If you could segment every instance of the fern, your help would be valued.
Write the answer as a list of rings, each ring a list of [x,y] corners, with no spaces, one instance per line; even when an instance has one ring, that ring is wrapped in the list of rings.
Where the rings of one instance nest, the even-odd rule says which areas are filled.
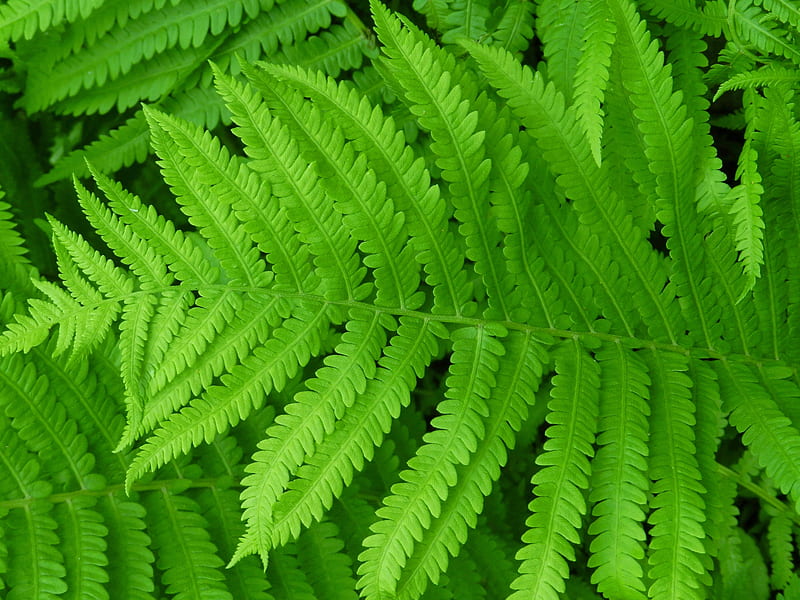
[[[123,6],[115,3],[10,2],[0,10],[0,24],[20,65],[52,69],[52,82],[29,69],[19,106],[82,115],[143,106],[95,143],[64,160],[44,181],[70,175],[84,221],[58,209],[41,221],[52,239],[52,266],[40,270],[11,203],[0,206],[0,585],[9,598],[209,598],[385,600],[529,598],[690,599],[797,595],[794,538],[800,519],[800,380],[797,373],[800,287],[797,271],[797,78],[792,76],[798,15],[792,2],[727,3],[491,1],[414,2],[419,17],[440,36],[441,46],[414,22],[373,1],[374,37],[350,6],[321,0],[219,3],[139,0]],[[724,97],[744,126],[742,147],[731,153],[712,138],[709,86],[745,92]],[[120,176],[127,186],[104,173],[154,152],[153,165]],[[738,156],[737,184],[730,188],[721,165]],[[716,66],[703,36],[724,38]],[[526,63],[541,48],[536,70]]]

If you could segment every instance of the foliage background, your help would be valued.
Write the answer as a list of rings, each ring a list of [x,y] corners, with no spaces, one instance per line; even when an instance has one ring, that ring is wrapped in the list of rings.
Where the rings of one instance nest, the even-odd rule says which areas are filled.
[[[1,361],[0,472],[0,581],[9,598],[271,598],[335,600],[357,598],[358,561],[375,512],[432,425],[450,361],[442,348],[412,394],[412,401],[370,463],[333,506],[329,516],[271,554],[266,572],[252,555],[225,569],[243,529],[239,499],[244,468],[274,416],[323,362],[315,358],[262,410],[210,444],[202,444],[135,484],[131,496],[125,496],[124,481],[133,453],[114,453],[124,427],[124,386],[119,374],[116,340],[112,336],[85,361],[54,357],[55,338],[23,355],[10,353]],[[260,60],[318,68],[353,85],[395,118],[410,144],[425,157],[435,177],[441,174],[430,152],[429,134],[370,63],[379,53],[368,4],[354,1],[304,0],[230,2],[149,0],[118,2],[54,0],[38,2],[9,2],[0,7],[0,40],[4,40],[0,77],[0,185],[6,194],[0,207],[2,296],[0,319],[7,324],[37,292],[29,279],[59,280],[48,214],[99,247],[103,244],[77,208],[71,175],[88,176],[85,158],[187,231],[191,230],[149,152],[143,102],[213,131],[235,153],[243,144],[230,130],[230,115],[212,88],[211,60],[229,75],[240,76],[236,53],[249,62]],[[754,95],[797,92],[799,6],[794,2],[665,2],[642,0],[637,6],[663,48],[680,43],[682,30],[704,38],[711,135],[729,186],[746,183],[747,144],[758,136],[748,128],[747,108]],[[790,502],[728,426],[717,455],[728,493],[735,494],[735,528],[713,559],[703,592],[714,598],[800,597],[800,583],[794,569],[799,519]],[[425,599],[505,597],[517,575],[516,553],[525,534],[534,458],[545,450],[548,404],[556,375],[551,366],[518,433],[501,478],[486,499],[477,527],[435,585],[419,587]],[[586,27],[595,2],[418,0],[388,4],[466,62],[465,50],[454,44],[461,36],[506,47],[564,89],[569,87],[578,47],[563,40],[566,29]],[[589,563],[590,535],[584,521],[562,597],[599,598]],[[666,254],[667,244],[655,219],[650,243]],[[504,16],[514,13],[518,28],[512,36],[500,28]],[[123,39],[142,26],[140,40]],[[728,91],[711,103],[715,90]],[[65,469],[64,456],[77,459]]]

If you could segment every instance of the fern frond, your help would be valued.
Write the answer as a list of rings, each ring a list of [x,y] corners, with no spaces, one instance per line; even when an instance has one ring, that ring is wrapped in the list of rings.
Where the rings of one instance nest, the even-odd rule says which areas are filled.
[[[599,170],[582,138],[572,109],[565,109],[563,99],[551,85],[546,86],[541,76],[520,65],[506,52],[469,43],[466,48],[478,62],[481,69],[503,98],[507,98],[511,107],[540,147],[550,168],[569,197],[573,200],[584,224],[592,228],[589,237],[595,245],[601,240],[617,250],[614,254],[621,268],[628,274],[624,281],[617,278],[618,267],[611,262],[603,263],[593,256],[594,268],[601,272],[600,278],[613,289],[612,298],[629,296],[628,285],[637,290],[638,310],[656,338],[675,339],[674,324],[682,320],[674,303],[663,294],[663,284],[654,285],[655,281],[665,281],[665,275],[650,248],[646,247],[643,234],[632,223],[629,215],[625,215],[623,206],[610,187],[607,172]],[[629,310],[619,315],[624,319],[629,316]]]
[[[383,63],[402,86],[405,98],[420,124],[431,132],[433,141],[431,148],[437,157],[437,166],[442,169],[442,178],[447,181],[455,216],[460,222],[459,231],[465,239],[467,247],[466,257],[475,262],[476,272],[483,278],[488,297],[489,315],[498,318],[509,315],[512,308],[506,304],[511,282],[503,274],[494,249],[499,243],[499,233],[487,216],[481,197],[486,194],[491,161],[484,158],[483,141],[486,134],[477,128],[478,113],[472,109],[460,85],[451,83],[449,71],[452,67],[452,56],[444,63],[437,60],[438,56],[426,50],[423,44],[415,41],[415,33],[401,27],[401,22],[376,1],[372,5],[378,37],[384,44],[383,51],[387,58]]]
[[[385,190],[369,167],[365,156],[357,155],[352,145],[346,142],[343,135],[319,109],[281,82],[265,74],[245,69],[249,79],[258,88],[269,106],[291,132],[293,137],[307,153],[306,161],[316,163],[322,176],[322,183],[336,210],[343,215],[343,224],[359,242],[359,249],[365,256],[362,262],[371,269],[375,286],[375,301],[377,305],[412,310],[420,308],[425,296],[418,292],[419,282],[418,270],[409,267],[414,265],[412,250],[408,243],[408,234],[402,218],[396,211],[391,198],[386,196]]]
[[[525,51],[528,47],[533,36],[533,14],[535,7],[534,2],[530,0],[510,0],[506,5],[504,11],[491,35],[494,44],[516,55]]]
[[[359,267],[355,250],[355,241],[346,234],[341,218],[325,200],[325,196],[313,167],[303,166],[297,146],[278,119],[271,117],[268,110],[252,88],[238,83],[217,71],[217,85],[239,125],[239,133],[246,146],[246,150],[253,160],[250,164],[253,169],[265,175],[272,185],[273,194],[279,198],[292,221],[301,241],[308,245],[322,284],[321,294],[330,299],[348,298],[360,301],[369,291],[369,285],[362,282],[366,269]]]
[[[154,548],[159,554],[159,567],[162,572],[162,583],[167,593],[174,594],[177,599],[197,598],[203,600],[234,600],[223,583],[224,577],[219,569],[224,565],[206,531],[207,523],[200,514],[196,503],[187,496],[179,494],[180,489],[165,486],[146,498],[144,504],[148,508],[149,526]]]
[[[800,81],[800,75],[795,68],[789,68],[779,65],[768,65],[757,70],[736,74],[720,85],[714,96],[715,101],[723,94],[728,91],[764,87],[777,85],[794,84]]]
[[[368,101],[346,86],[322,74],[276,65],[263,65],[266,70],[280,78],[289,81],[337,116],[336,121],[358,149],[366,155],[370,165],[387,187],[387,195],[393,199],[405,217],[417,261],[421,263],[427,274],[426,281],[433,289],[434,313],[452,313],[459,314],[467,308],[471,293],[471,288],[462,270],[464,259],[459,253],[454,236],[446,227],[446,209],[436,187],[430,185],[430,176],[421,158],[416,158],[391,118],[385,117],[379,107],[371,107]]]
[[[647,467],[650,408],[645,400],[649,394],[649,379],[646,366],[635,353],[618,344],[603,349],[597,356],[601,371],[599,413],[598,452],[592,463],[592,489],[588,498],[594,505],[592,511],[594,519],[588,530],[590,535],[595,535],[590,547],[591,553],[587,566],[593,567],[592,582],[598,585],[598,591],[609,597],[633,599],[644,598],[645,587],[643,577],[645,507],[648,493]]]
[[[276,418],[276,425],[268,429],[268,437],[261,443],[252,463],[247,470],[250,474],[243,480],[242,502],[247,529],[232,560],[233,564],[246,555],[258,553],[267,565],[266,554],[272,546],[270,527],[273,505],[307,455],[313,454],[318,443],[333,430],[333,425],[353,403],[357,393],[363,393],[367,380],[374,377],[377,360],[386,340],[386,330],[395,328],[391,318],[378,312],[366,314],[353,309],[346,325],[347,329],[336,348],[337,354],[326,357],[325,364],[307,384],[308,389],[298,393],[284,414]]]
[[[582,55],[582,50],[589,42],[585,31],[590,22],[588,16],[592,5],[588,2],[571,2],[567,0],[544,0],[537,6],[536,33],[543,46],[542,50],[547,64],[547,78],[569,102],[574,99],[572,95],[576,78],[577,67]],[[604,62],[601,57],[599,62]]]
[[[591,471],[589,460],[594,454],[593,446],[597,425],[598,407],[599,369],[577,342],[571,342],[555,352],[555,367],[557,374],[553,382],[547,420],[550,425],[546,432],[547,440],[536,462],[541,468],[532,478],[534,499],[529,504],[530,515],[526,521],[527,531],[522,535],[523,546],[516,558],[522,562],[517,579],[512,584],[513,593],[508,600],[519,600],[526,598],[557,599],[564,591],[564,583],[569,571],[567,560],[575,560],[575,549],[582,518],[587,511],[584,492],[588,488]]]
[[[599,0],[592,0],[588,5],[585,21],[584,43],[575,69],[573,98],[576,109],[576,114],[590,143],[592,154],[597,164],[601,165],[601,142],[603,130],[603,104],[605,89],[608,82],[612,47],[616,29],[606,4]]]
[[[487,21],[490,17],[490,0],[451,0],[448,13],[445,19],[442,38],[442,43],[451,43],[462,37],[476,40],[483,37],[487,34]]]
[[[106,551],[107,546],[105,538],[108,534],[108,528],[103,524],[101,515],[95,510],[97,499],[89,496],[81,496],[64,501],[57,507],[56,516],[60,524],[60,532],[64,541],[61,549],[64,555],[67,575],[66,584],[70,593],[77,597],[99,598],[108,597],[105,586],[109,579],[106,569],[108,562]]]
[[[373,449],[388,432],[403,407],[408,405],[414,384],[437,349],[436,337],[446,337],[447,333],[433,321],[420,321],[402,318],[400,324],[381,358],[375,376],[367,384],[364,392],[358,395],[353,405],[336,425],[336,429],[317,445],[315,451],[297,471],[297,478],[288,483],[288,488],[276,501],[273,510],[272,541],[275,546],[283,545],[298,535],[300,528],[322,518],[322,511],[330,507],[334,499],[352,480],[354,471],[360,471],[372,457]]]
[[[791,521],[786,515],[776,515],[769,520],[767,537],[769,545],[769,552],[771,563],[771,578],[772,586],[777,589],[783,589],[787,587],[795,570],[793,558],[794,548],[791,531],[792,527]]]
[[[110,533],[107,539],[108,572],[110,587],[123,597],[133,600],[151,600],[154,589],[153,580],[153,563],[155,559],[150,547],[151,539],[145,530],[145,508],[138,502],[129,501],[113,494],[108,494],[100,505],[99,510]]]
[[[795,64],[800,64],[800,50],[793,44],[787,31],[780,28],[770,14],[754,4],[742,0],[738,0],[733,3],[735,7],[733,25],[737,35],[743,40],[753,45],[757,50],[765,55],[775,55],[789,59]]]
[[[309,582],[314,590],[316,597],[334,600],[357,600],[357,595],[349,557],[342,550],[345,544],[339,539],[337,527],[329,521],[323,521],[306,530],[297,541],[297,550],[298,558],[309,576]]]
[[[441,573],[448,571],[449,556],[457,557],[468,535],[468,530],[475,527],[485,498],[489,493],[507,459],[506,448],[513,449],[515,436],[527,416],[528,405],[533,403],[541,374],[544,357],[538,341],[530,335],[525,336],[511,334],[504,341],[503,363],[497,373],[497,390],[492,394],[489,417],[483,419],[483,434],[467,464],[457,467],[457,483],[450,489],[438,515],[416,540],[413,553],[409,557],[397,586],[397,595],[401,598],[420,598],[430,582],[437,585]]]
[[[724,409],[730,413],[728,420],[742,435],[742,441],[750,449],[773,482],[783,493],[789,495],[797,507],[800,503],[800,433],[779,409],[773,400],[759,383],[757,377],[747,365],[725,360],[716,363],[722,392]]]
[[[223,205],[230,205],[237,219],[265,255],[278,284],[294,290],[315,290],[316,284],[311,275],[307,248],[299,243],[283,210],[273,203],[263,201],[270,191],[265,182],[240,161],[232,157],[218,140],[195,126],[148,108],[149,118],[167,133],[176,145],[184,161],[184,168],[191,168],[191,172],[200,184],[207,185]]]
[[[710,0],[703,3],[702,8],[693,0],[637,0],[638,4],[642,5],[653,14],[680,28],[689,28],[705,35],[715,37],[719,37],[722,31],[727,26],[728,8],[724,0]]]
[[[452,332],[453,352],[444,400],[437,407],[439,414],[431,423],[436,429],[423,437],[425,443],[408,463],[409,468],[401,473],[402,482],[392,486],[392,494],[384,499],[384,505],[376,512],[380,520],[371,527],[373,534],[364,540],[365,550],[360,557],[358,586],[369,600],[395,595],[405,567],[424,531],[440,516],[451,490],[457,483],[458,465],[468,465],[484,433],[483,418],[489,414],[487,402],[496,383],[496,375],[504,348],[498,337],[504,337],[506,332],[497,327],[492,329],[465,327]]]
[[[265,395],[274,390],[281,390],[288,379],[318,351],[323,331],[328,327],[330,315],[324,308],[315,311],[297,310],[294,319],[286,319],[263,346],[254,348],[252,355],[223,379],[227,386],[211,387],[202,397],[194,399],[186,408],[171,414],[165,409],[179,410],[180,406],[163,406],[164,402],[159,396],[144,410],[142,430],[149,431],[157,423],[161,423],[137,454],[126,476],[127,486],[146,473],[155,469],[203,442],[207,443],[264,405]]]
[[[94,10],[103,5],[105,0],[10,0],[0,8],[0,39],[7,39],[15,41],[21,38],[31,39],[40,31],[82,18],[87,18]]]
[[[692,429],[695,424],[695,408],[691,398],[691,380],[684,374],[688,367],[688,360],[681,355],[654,351],[646,355],[652,381],[651,394],[652,412],[649,474],[653,482],[651,491],[654,495],[650,503],[652,511],[649,517],[651,539],[648,550],[649,577],[652,582],[648,591],[651,597],[702,599],[705,593],[703,587],[707,582],[707,566],[704,561],[705,515],[704,493],[696,458],[695,436]]]

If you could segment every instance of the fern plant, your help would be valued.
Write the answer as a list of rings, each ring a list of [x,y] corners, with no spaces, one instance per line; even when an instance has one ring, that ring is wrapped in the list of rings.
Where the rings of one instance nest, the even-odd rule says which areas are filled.
[[[710,133],[705,34],[732,35],[726,25],[709,31],[717,5],[641,3],[659,17],[664,49],[632,0],[540,1],[535,21],[543,59],[535,70],[519,60],[525,44],[478,31],[500,31],[501,14],[533,15],[527,3],[417,2],[445,46],[375,0],[371,5],[381,55],[373,66],[421,132],[414,137],[356,86],[316,70],[272,62],[209,66],[238,143],[229,147],[206,129],[154,105],[142,109],[159,169],[190,226],[182,230],[90,163],[91,181],[74,179],[77,198],[99,244],[48,218],[61,281],[41,279],[27,261],[5,205],[0,205],[3,282],[0,386],[0,574],[9,598],[247,598],[334,599],[559,598],[658,599],[799,597],[795,560],[800,500],[798,219],[796,87],[791,80],[768,81],[742,95],[745,132],[734,185],[728,183]],[[764,3],[758,8],[785,19],[790,3]],[[754,510],[764,531],[748,524]],[[765,61],[777,50],[760,46]]]

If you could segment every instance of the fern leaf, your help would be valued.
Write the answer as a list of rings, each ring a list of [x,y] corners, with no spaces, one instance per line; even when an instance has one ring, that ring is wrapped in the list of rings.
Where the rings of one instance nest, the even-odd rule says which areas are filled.
[[[605,3],[598,0],[589,3],[586,19],[585,40],[575,69],[573,97],[577,116],[589,141],[592,153],[596,163],[601,165],[601,141],[603,129],[603,111],[602,107],[605,89],[608,81],[612,45],[615,35],[615,27]]]
[[[260,444],[253,463],[246,469],[250,474],[242,480],[246,488],[242,493],[242,502],[247,529],[232,560],[233,564],[248,554],[258,553],[267,565],[266,555],[271,546],[270,526],[273,505],[307,455],[313,454],[316,446],[333,428],[334,421],[341,418],[354,402],[356,394],[363,393],[367,380],[373,378],[376,367],[375,363],[385,342],[385,330],[395,328],[391,319],[378,313],[368,315],[354,309],[347,324],[347,332],[343,334],[336,354],[326,357],[325,364],[307,384],[308,389],[298,393],[285,412],[267,432],[269,437]]]
[[[372,459],[373,449],[393,425],[393,420],[410,401],[410,391],[437,349],[436,337],[446,337],[446,333],[433,321],[420,321],[404,317],[379,362],[380,366],[375,375],[367,384],[365,391],[357,397],[353,405],[336,425],[334,432],[327,436],[297,473],[297,478],[289,483],[289,488],[277,500],[273,508],[272,543],[276,546],[282,545],[298,535],[301,528],[321,519],[324,510],[330,508],[335,497],[352,481],[353,472],[364,468],[364,461]]]
[[[543,0],[537,8],[536,32],[543,45],[543,52],[547,65],[547,77],[568,101],[573,99],[572,94],[576,77],[577,66],[582,55],[582,49],[589,44],[585,29],[589,22],[588,16],[591,5],[587,2],[572,2],[568,0]]]
[[[531,0],[514,0],[507,3],[504,11],[492,33],[492,39],[494,44],[516,55],[527,49],[533,36],[533,13],[535,6]]]
[[[739,157],[736,176],[740,179],[740,184],[732,189],[730,194],[731,198],[730,211],[734,219],[733,224],[736,229],[736,247],[747,281],[746,291],[751,290],[760,274],[764,259],[763,252],[764,227],[763,212],[759,203],[764,190],[758,168],[758,153],[752,141],[758,107],[757,97],[754,91],[748,89],[745,93],[745,117],[748,123],[745,133],[745,142]]]
[[[258,88],[270,107],[292,133],[294,138],[308,152],[307,161],[316,163],[322,175],[322,183],[336,210],[343,215],[343,224],[359,242],[359,250],[365,254],[363,263],[371,268],[375,283],[377,305],[412,310],[420,307],[425,296],[417,291],[419,280],[417,270],[408,267],[414,264],[405,226],[392,201],[367,165],[366,157],[356,154],[351,144],[346,143],[343,135],[321,111],[283,83],[263,73],[245,69],[249,79]]]
[[[31,449],[39,454],[41,463],[51,480],[63,485],[73,481],[86,490],[97,486],[97,478],[93,474],[94,458],[87,450],[86,436],[79,432],[77,425],[69,416],[61,403],[56,402],[55,395],[48,387],[48,380],[37,372],[34,363],[22,364],[17,355],[5,359],[0,374],[0,404],[11,421],[12,427]]]
[[[654,496],[650,504],[652,511],[649,518],[651,526],[648,562],[650,567],[648,573],[652,583],[648,591],[651,597],[703,599],[707,575],[703,559],[705,534],[704,493],[696,458],[695,438],[692,428],[695,424],[694,408],[690,390],[691,382],[685,374],[688,360],[681,355],[654,351],[647,355],[652,384],[651,390],[652,402],[650,476],[653,481],[651,490]]]
[[[270,279],[257,249],[251,245],[250,239],[231,212],[229,206],[223,205],[212,192],[210,186],[202,185],[193,174],[193,170],[181,155],[175,143],[166,134],[163,129],[154,124],[151,128],[151,143],[161,159],[159,163],[165,180],[169,185],[190,221],[206,239],[218,258],[232,284],[240,283],[252,287],[261,287],[267,284]]]
[[[746,365],[729,361],[721,361],[717,364],[723,400],[723,408],[730,413],[729,421],[742,435],[742,441],[750,449],[773,482],[784,494],[788,494],[796,506],[800,506],[800,433],[778,408],[774,401],[759,383],[757,377]]]
[[[510,281],[502,273],[495,249],[499,242],[499,233],[487,217],[486,208],[481,199],[487,190],[491,161],[484,158],[483,141],[486,133],[477,128],[478,113],[471,109],[470,102],[459,84],[452,84],[449,72],[452,66],[438,60],[439,55],[427,51],[422,43],[415,43],[415,32],[401,28],[401,22],[376,1],[372,5],[378,37],[384,44],[383,50],[387,58],[384,63],[402,87],[406,100],[422,126],[430,131],[434,141],[431,147],[437,157],[437,164],[442,170],[442,176],[448,183],[456,218],[460,221],[459,232],[464,236],[467,247],[467,258],[475,262],[476,272],[484,279],[490,310],[487,314],[497,318],[509,315],[512,307],[506,306]]]
[[[723,94],[728,91],[789,84],[790,85],[796,84],[800,80],[800,76],[795,68],[788,68],[778,65],[769,65],[757,70],[736,74],[720,85],[714,96],[715,101]]]
[[[769,545],[769,552],[771,560],[771,584],[776,589],[783,589],[787,587],[794,572],[793,556],[794,548],[791,532],[792,525],[790,519],[784,515],[776,515],[769,521],[767,537]]]
[[[490,18],[490,0],[455,0],[450,2],[450,10],[445,19],[445,29],[441,38],[443,43],[453,43],[457,38],[465,37],[476,40],[487,35],[486,21]]]
[[[704,281],[705,275],[702,259],[702,237],[698,230],[693,193],[685,173],[691,171],[694,150],[691,137],[692,123],[686,117],[686,110],[679,93],[673,92],[669,69],[647,32],[644,22],[639,19],[632,3],[625,0],[615,0],[609,5],[617,24],[619,50],[622,55],[622,73],[624,84],[630,94],[649,166],[654,178],[657,195],[656,215],[664,225],[663,230],[674,266],[671,277],[690,326],[702,335],[701,339],[711,347],[720,335],[714,328],[719,313],[718,304],[713,292]]]
[[[476,44],[466,44],[467,49],[477,61],[490,83],[505,98],[542,150],[545,160],[581,215],[582,222],[593,226],[592,237],[598,236],[618,250],[619,267],[609,263],[599,265],[595,255],[592,261],[597,269],[602,269],[601,280],[615,287],[611,297],[629,297],[628,285],[638,290],[639,310],[643,321],[647,323],[654,337],[675,339],[674,324],[682,320],[675,305],[662,294],[665,277],[661,266],[645,243],[643,235],[632,223],[623,206],[610,188],[606,173],[599,170],[582,138],[572,109],[564,109],[564,101],[551,85],[546,86],[541,76],[516,62],[511,55],[498,49],[481,47]],[[615,274],[620,267],[631,275],[622,283]],[[655,280],[663,283],[654,285]]]
[[[336,121],[358,149],[366,155],[370,165],[387,187],[387,195],[397,203],[397,208],[404,213],[417,261],[421,263],[427,274],[426,281],[433,289],[434,313],[461,314],[468,306],[472,291],[462,269],[464,258],[460,255],[453,235],[446,227],[446,210],[435,186],[430,186],[430,177],[421,158],[416,158],[391,118],[384,117],[379,107],[373,107],[355,91],[323,74],[280,65],[263,65],[267,72],[290,82],[325,108],[337,115]]]
[[[65,247],[71,257],[92,282],[96,284],[99,290],[104,296],[119,298],[125,297],[133,291],[133,281],[124,271],[114,265],[112,261],[104,257],[90,246],[81,236],[71,231],[62,224],[51,217],[49,221],[53,229],[55,239]]]
[[[98,186],[107,197],[109,208],[118,216],[120,221],[151,247],[157,255],[160,255],[179,280],[195,284],[217,281],[218,275],[215,270],[203,256],[201,251],[192,240],[170,222],[159,215],[153,207],[142,203],[139,198],[124,190],[120,184],[103,175],[96,170],[92,170],[92,174]]]
[[[350,558],[342,551],[344,544],[338,537],[338,528],[329,521],[323,521],[306,530],[297,542],[297,552],[298,558],[309,576],[309,582],[314,591],[317,598],[323,598],[333,600],[357,600]]]
[[[495,377],[504,348],[497,338],[506,335],[504,330],[466,327],[452,333],[453,353],[445,398],[438,407],[439,414],[431,423],[436,429],[423,437],[425,443],[408,463],[409,469],[401,473],[402,482],[392,486],[392,494],[384,499],[384,506],[376,512],[380,520],[371,527],[373,534],[364,540],[366,550],[361,554],[358,586],[369,600],[390,597],[395,593],[405,566],[424,530],[440,515],[451,489],[457,482],[457,465],[467,465],[484,431],[481,417],[488,414],[487,401],[496,382]]]
[[[264,181],[238,160],[230,156],[218,140],[194,125],[148,108],[147,114],[151,121],[168,133],[199,183],[210,187],[222,204],[231,206],[237,219],[265,255],[278,284],[287,286],[293,290],[315,290],[316,282],[311,277],[307,248],[298,242],[284,211],[270,202],[259,201],[267,196],[269,190]]]
[[[102,205],[96,196],[90,192],[75,179],[73,183],[78,195],[78,199],[89,221],[104,241],[124,263],[128,265],[140,281],[142,289],[165,287],[171,284],[173,279],[166,269],[166,265],[159,261],[159,256],[139,238],[123,226],[120,220],[114,217],[109,209]]]
[[[497,373],[497,387],[491,398],[491,410],[488,418],[483,419],[484,433],[467,464],[457,467],[457,483],[450,490],[439,514],[416,542],[397,587],[398,598],[419,598],[425,590],[429,581],[435,585],[439,582],[440,573],[448,571],[449,555],[457,557],[470,529],[476,526],[478,515],[483,507],[484,498],[490,491],[507,459],[506,449],[513,449],[515,435],[527,416],[528,406],[533,402],[540,377],[544,357],[538,341],[530,335],[510,335],[504,341],[505,353],[502,364]]]
[[[688,28],[708,36],[719,37],[727,23],[728,9],[725,0],[709,0],[700,7],[692,0],[641,0],[637,2],[658,17],[681,28]]]
[[[103,524],[101,515],[95,510],[96,498],[83,496],[70,499],[61,504],[56,514],[61,524],[60,531],[63,540],[62,549],[66,564],[67,579],[66,583],[70,593],[76,598],[95,598],[99,600],[110,597],[105,584],[109,579],[106,569],[108,562],[106,551],[107,546],[105,538],[108,534],[108,528]]]
[[[648,396],[650,382],[645,365],[636,354],[617,344],[606,348],[597,357],[601,368],[598,451],[592,465],[592,490],[588,498],[594,505],[592,512],[594,519],[588,530],[590,535],[596,535],[591,544],[588,566],[595,568],[591,580],[606,597],[633,599],[645,597],[644,572],[642,568],[645,514],[642,507],[646,504],[649,485],[647,478],[647,465],[650,409],[645,400]]]
[[[237,83],[216,70],[217,86],[233,114],[248,153],[254,160],[250,163],[253,169],[265,175],[272,185],[273,194],[279,198],[293,222],[301,241],[308,245],[322,284],[322,293],[326,298],[360,300],[366,296],[369,290],[368,284],[361,283],[366,270],[359,266],[355,252],[355,241],[346,234],[340,218],[333,211],[332,207],[324,202],[325,198],[314,169],[301,163],[297,146],[278,119],[274,119],[251,87]]]
[[[759,51],[764,54],[781,56],[790,60],[795,64],[800,64],[800,51],[792,42],[786,31],[779,28],[769,14],[749,2],[739,0],[734,3],[735,7],[733,25],[737,34],[741,39],[750,43]]]
[[[20,600],[28,598],[35,598],[43,600],[55,600],[67,592],[66,575],[63,556],[58,548],[60,541],[56,532],[57,524],[52,517],[52,503],[38,497],[17,511],[12,511],[7,518],[9,529],[17,534],[12,536],[9,541],[17,550],[12,557],[8,586],[10,591],[6,597],[10,600]],[[39,486],[38,493],[46,496],[48,491]]]
[[[165,486],[144,500],[148,509],[153,545],[158,557],[158,565],[162,573],[162,583],[167,592],[179,600],[234,600],[223,584],[224,577],[219,570],[223,565],[206,530],[206,521],[199,513],[197,504],[187,496],[175,493]]]
[[[152,600],[153,584],[153,569],[154,555],[150,549],[151,539],[145,531],[145,509],[140,503],[131,501],[109,494],[99,508],[110,534],[107,539],[107,547],[109,586],[116,593],[131,600]]]
[[[86,18],[95,10],[103,4],[105,0],[10,0],[0,8],[0,39],[7,39],[15,41],[21,38],[31,39],[40,31],[82,18]]]
[[[159,416],[162,420],[160,426],[144,444],[131,464],[126,479],[128,487],[135,480],[203,442],[209,443],[218,435],[245,418],[264,404],[265,395],[274,390],[281,390],[289,378],[318,351],[323,329],[329,325],[327,310],[298,311],[295,319],[287,320],[262,347],[257,347],[250,358],[224,378],[226,386],[212,387],[201,397],[179,412],[162,416],[151,405],[144,411],[143,430],[148,430]]]
[[[517,559],[522,561],[517,579],[512,583],[513,593],[508,600],[519,600],[526,598],[556,599],[564,590],[564,583],[569,569],[567,561],[575,558],[573,545],[577,542],[582,516],[588,511],[582,492],[588,488],[591,469],[588,458],[592,457],[598,411],[599,369],[576,341],[557,351],[555,358],[557,375],[554,379],[547,420],[550,425],[547,430],[544,451],[535,461],[541,468],[532,478],[534,499],[529,504],[530,515],[526,521],[527,528],[522,538],[524,546],[517,554]]]

